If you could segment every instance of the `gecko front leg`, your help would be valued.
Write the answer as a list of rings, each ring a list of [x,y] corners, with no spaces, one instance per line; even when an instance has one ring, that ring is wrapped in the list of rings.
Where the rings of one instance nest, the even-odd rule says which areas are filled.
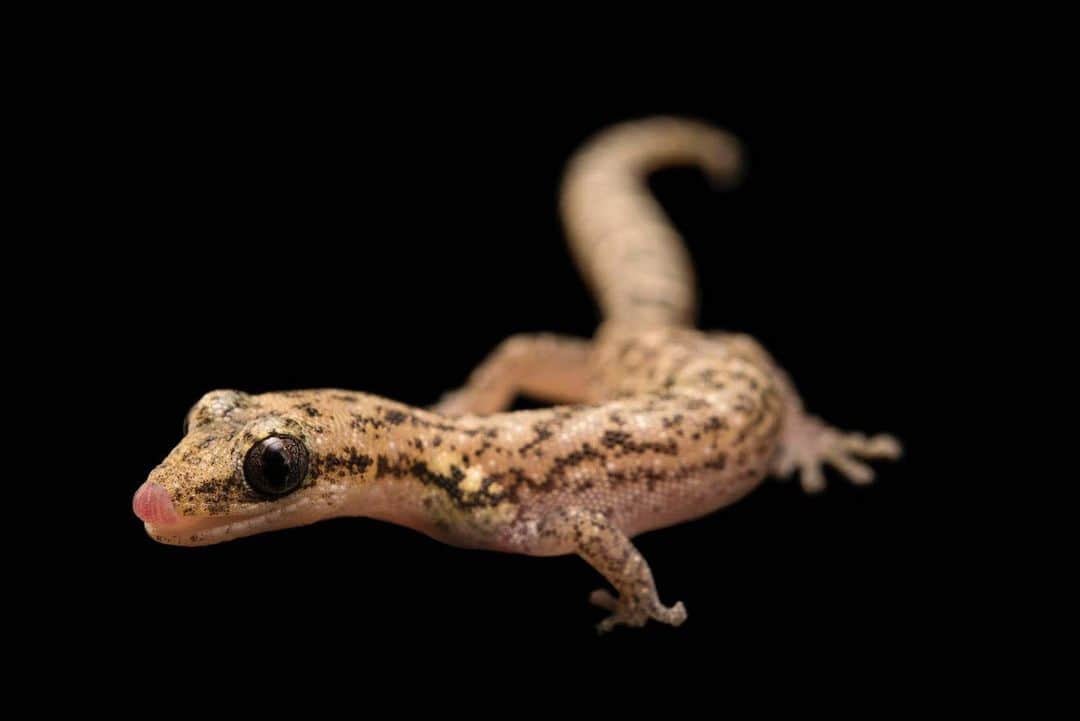
[[[517,393],[524,394],[540,400],[559,403],[577,403],[589,400],[591,343],[587,340],[551,334],[521,334],[508,337],[474,370],[463,387],[448,393],[433,407],[434,411],[448,415],[476,414],[486,415],[509,409]]]
[[[602,513],[581,508],[570,508],[551,512],[537,526],[538,543],[542,547],[574,550],[608,580],[618,592],[617,598],[601,588],[590,595],[590,602],[612,613],[597,625],[598,632],[605,633],[620,624],[641,627],[651,618],[675,626],[681,625],[688,616],[681,601],[668,608],[660,601],[648,563],[623,531],[610,522]]]

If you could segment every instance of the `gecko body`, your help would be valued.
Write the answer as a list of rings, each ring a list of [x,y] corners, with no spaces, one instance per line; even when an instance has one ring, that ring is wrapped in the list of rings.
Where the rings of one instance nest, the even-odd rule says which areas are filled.
[[[189,411],[184,438],[135,493],[133,508],[154,540],[177,545],[204,545],[340,516],[364,516],[401,524],[450,544],[533,555],[581,554],[618,592],[595,591],[590,600],[611,613],[599,626],[642,625],[650,618],[677,625],[687,617],[683,604],[662,604],[647,563],[629,540],[637,534],[696,518],[739,500],[771,474],[785,477],[797,471],[806,491],[823,489],[822,464],[829,464],[857,484],[871,481],[874,473],[859,458],[896,458],[901,446],[890,436],[839,432],[806,413],[789,378],[758,343],[747,335],[693,330],[694,286],[689,259],[677,234],[647,190],[644,177],[661,166],[689,163],[700,165],[714,180],[732,180],[738,166],[738,145],[720,130],[687,119],[655,118],[615,126],[588,143],[570,163],[563,187],[562,210],[574,256],[600,303],[605,319],[592,340],[541,334],[507,338],[472,374],[465,385],[426,410],[364,393],[332,389],[250,394],[225,389],[208,393]],[[519,393],[556,403],[543,409],[506,412]]]

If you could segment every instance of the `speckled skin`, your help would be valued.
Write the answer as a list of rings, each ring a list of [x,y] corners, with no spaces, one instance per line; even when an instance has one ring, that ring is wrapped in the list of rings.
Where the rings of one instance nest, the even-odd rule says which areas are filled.
[[[695,518],[730,504],[750,492],[770,473],[787,476],[799,469],[804,489],[823,489],[822,463],[829,463],[854,482],[870,482],[874,473],[856,458],[897,457],[901,449],[893,437],[841,433],[805,413],[790,380],[751,337],[736,334],[699,332],[688,327],[694,312],[693,280],[686,250],[642,182],[648,171],[671,163],[697,163],[718,181],[734,176],[738,151],[730,136],[703,124],[674,118],[656,118],[616,126],[594,139],[570,162],[561,205],[575,257],[599,300],[606,319],[592,341],[545,335],[508,338],[473,374],[463,388],[448,395],[431,411],[360,393],[340,390],[312,390],[250,395],[234,391],[211,391],[189,412],[187,435],[147,479],[164,487],[179,518],[173,523],[145,526],[155,540],[182,545],[202,545],[344,515],[368,516],[404,525],[451,544],[535,555],[579,554],[607,578],[619,595],[597,590],[590,599],[612,613],[599,626],[605,631],[617,624],[642,625],[650,618],[677,625],[687,617],[683,604],[662,605],[647,564],[629,540],[636,534]],[[283,434],[302,440],[311,460],[301,487],[281,498],[266,498],[246,484],[242,460],[250,447],[269,436]],[[540,410],[505,412],[519,392],[561,404]]]

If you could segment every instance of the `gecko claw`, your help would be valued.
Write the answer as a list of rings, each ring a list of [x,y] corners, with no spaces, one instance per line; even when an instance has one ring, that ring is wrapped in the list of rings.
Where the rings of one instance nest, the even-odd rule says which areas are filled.
[[[806,493],[817,493],[825,489],[826,484],[823,467],[827,463],[854,485],[868,485],[874,481],[875,471],[861,460],[878,459],[898,460],[902,453],[902,446],[894,436],[881,434],[870,437],[858,432],[843,432],[828,425],[818,418],[808,416],[796,420],[785,434],[779,457],[774,465],[774,473],[782,478],[790,477],[797,469],[800,473],[800,484]]]

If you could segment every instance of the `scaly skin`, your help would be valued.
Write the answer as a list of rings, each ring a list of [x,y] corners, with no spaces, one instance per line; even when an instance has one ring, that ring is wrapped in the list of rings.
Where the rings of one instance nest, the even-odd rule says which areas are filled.
[[[789,475],[798,469],[806,491],[823,489],[822,464],[828,463],[857,484],[871,481],[874,473],[857,458],[896,458],[901,448],[893,437],[842,433],[807,415],[788,377],[751,337],[736,334],[700,332],[687,327],[695,312],[693,282],[685,249],[642,182],[647,173],[666,164],[694,162],[718,180],[734,176],[738,149],[724,132],[690,121],[660,117],[615,127],[592,141],[570,162],[561,204],[575,257],[598,297],[606,319],[592,341],[545,335],[508,338],[473,374],[463,388],[448,395],[431,411],[360,393],[333,389],[249,395],[234,391],[211,391],[189,412],[187,434],[141,488],[134,505],[154,540],[179,545],[203,545],[337,516],[367,516],[401,524],[456,545],[535,555],[580,554],[610,582],[619,595],[597,590],[590,600],[612,613],[599,626],[642,625],[650,618],[677,625],[687,617],[683,604],[661,604],[648,565],[629,540],[636,534],[698,517],[739,500],[770,474]],[[244,458],[265,439],[273,436],[295,439],[306,449],[307,466],[295,462],[298,487],[271,497],[251,484]],[[519,392],[562,404],[539,410],[504,412]]]

